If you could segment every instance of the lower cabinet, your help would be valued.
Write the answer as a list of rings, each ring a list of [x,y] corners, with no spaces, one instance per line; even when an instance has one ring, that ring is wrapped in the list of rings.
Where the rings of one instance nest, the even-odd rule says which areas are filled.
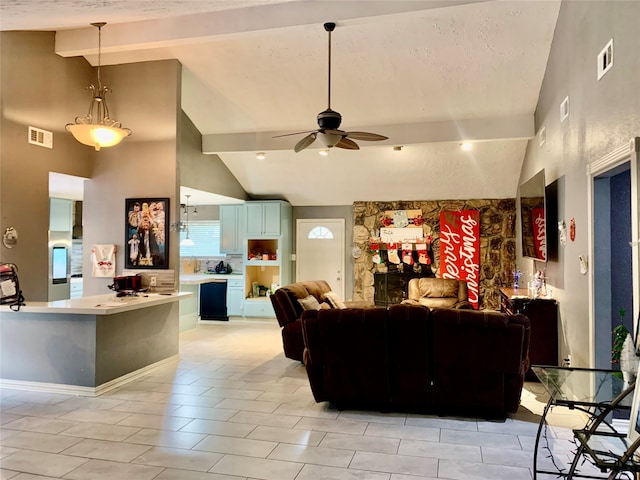
[[[502,288],[500,292],[501,296],[501,311],[510,314],[521,313],[529,318],[531,326],[529,357],[532,365],[558,366],[558,325],[557,304],[554,299],[544,298],[534,298],[523,294],[522,290],[517,291],[511,288]],[[529,381],[538,379],[530,368],[525,377]]]
[[[241,279],[229,279],[227,282],[227,314],[230,316],[243,316],[244,288],[244,279],[240,278]]]
[[[275,313],[273,307],[269,298],[267,296],[262,298],[248,298],[244,300],[243,307],[243,313],[244,317],[275,317]]]

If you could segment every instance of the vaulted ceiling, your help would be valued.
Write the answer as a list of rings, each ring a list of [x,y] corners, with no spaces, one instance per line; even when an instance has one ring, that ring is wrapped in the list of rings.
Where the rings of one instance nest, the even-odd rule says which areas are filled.
[[[56,30],[56,53],[66,57],[84,55],[93,65],[97,64],[96,30],[88,23],[106,21],[102,36],[102,65],[175,58],[183,64],[182,108],[203,135],[203,152],[218,155],[250,195],[286,198],[294,205],[347,205],[359,200],[376,201],[514,197],[527,142],[535,136],[533,117],[544,73],[561,0],[482,1],[478,0],[367,0],[351,1],[299,0],[279,1],[257,0],[171,0],[57,0],[0,1],[0,30]],[[271,138],[280,134],[316,130],[316,115],[327,108],[328,96],[327,60],[328,40],[323,24],[329,20],[338,24],[332,36],[331,108],[343,114],[342,129],[374,132],[390,137],[382,142],[357,141],[361,150],[331,149],[328,157],[319,157],[320,141],[296,154],[292,148],[305,134]],[[462,141],[474,142],[470,151],[460,149]],[[266,160],[256,160],[256,152],[267,152]],[[209,202],[192,197],[195,204]]]

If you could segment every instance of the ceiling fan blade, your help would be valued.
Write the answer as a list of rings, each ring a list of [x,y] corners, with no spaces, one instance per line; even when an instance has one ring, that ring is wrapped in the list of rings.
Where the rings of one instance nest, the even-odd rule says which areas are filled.
[[[317,136],[317,132],[313,132],[308,135],[302,139],[295,145],[294,150],[296,153],[306,148],[312,144],[315,140]]]
[[[346,149],[357,150],[360,148],[359,147],[356,143],[351,140],[347,138],[343,138],[334,146],[336,147]]]
[[[373,133],[357,131],[349,132],[346,133],[348,137],[358,140],[371,141],[379,141],[388,139],[388,137],[381,135]]]
[[[347,135],[347,132],[337,129],[323,129],[322,132],[323,133],[331,135],[338,135],[343,136],[343,137]]]
[[[281,137],[290,136],[308,133],[316,133],[317,131],[318,130],[313,130],[311,131],[304,131],[292,133],[285,134],[273,136],[272,138],[277,138]]]

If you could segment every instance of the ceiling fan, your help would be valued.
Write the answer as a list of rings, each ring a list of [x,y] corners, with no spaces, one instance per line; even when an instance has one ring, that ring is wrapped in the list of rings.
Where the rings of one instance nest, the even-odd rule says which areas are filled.
[[[276,136],[272,138],[308,133],[294,146],[294,151],[298,152],[310,146],[317,138],[328,148],[336,147],[346,149],[358,150],[359,146],[352,140],[377,141],[385,140],[389,137],[373,133],[358,131],[347,132],[339,129],[342,118],[341,114],[331,109],[331,34],[337,25],[331,21],[324,24],[324,28],[328,33],[328,108],[317,115],[317,122],[319,127],[318,130],[299,132]]]

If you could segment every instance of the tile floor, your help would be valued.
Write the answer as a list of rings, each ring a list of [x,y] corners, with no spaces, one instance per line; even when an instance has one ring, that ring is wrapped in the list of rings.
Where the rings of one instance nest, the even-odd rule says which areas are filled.
[[[359,411],[339,411],[313,401],[303,365],[283,356],[279,329],[274,321],[232,320],[228,323],[206,324],[180,335],[180,361],[96,398],[7,390],[1,390],[0,480],[70,479],[81,480],[427,480],[530,480],[532,476],[532,453],[540,413],[546,400],[541,385],[527,382],[520,411],[504,421]],[[555,415],[547,439],[562,456],[568,454],[575,415],[561,412]]]

